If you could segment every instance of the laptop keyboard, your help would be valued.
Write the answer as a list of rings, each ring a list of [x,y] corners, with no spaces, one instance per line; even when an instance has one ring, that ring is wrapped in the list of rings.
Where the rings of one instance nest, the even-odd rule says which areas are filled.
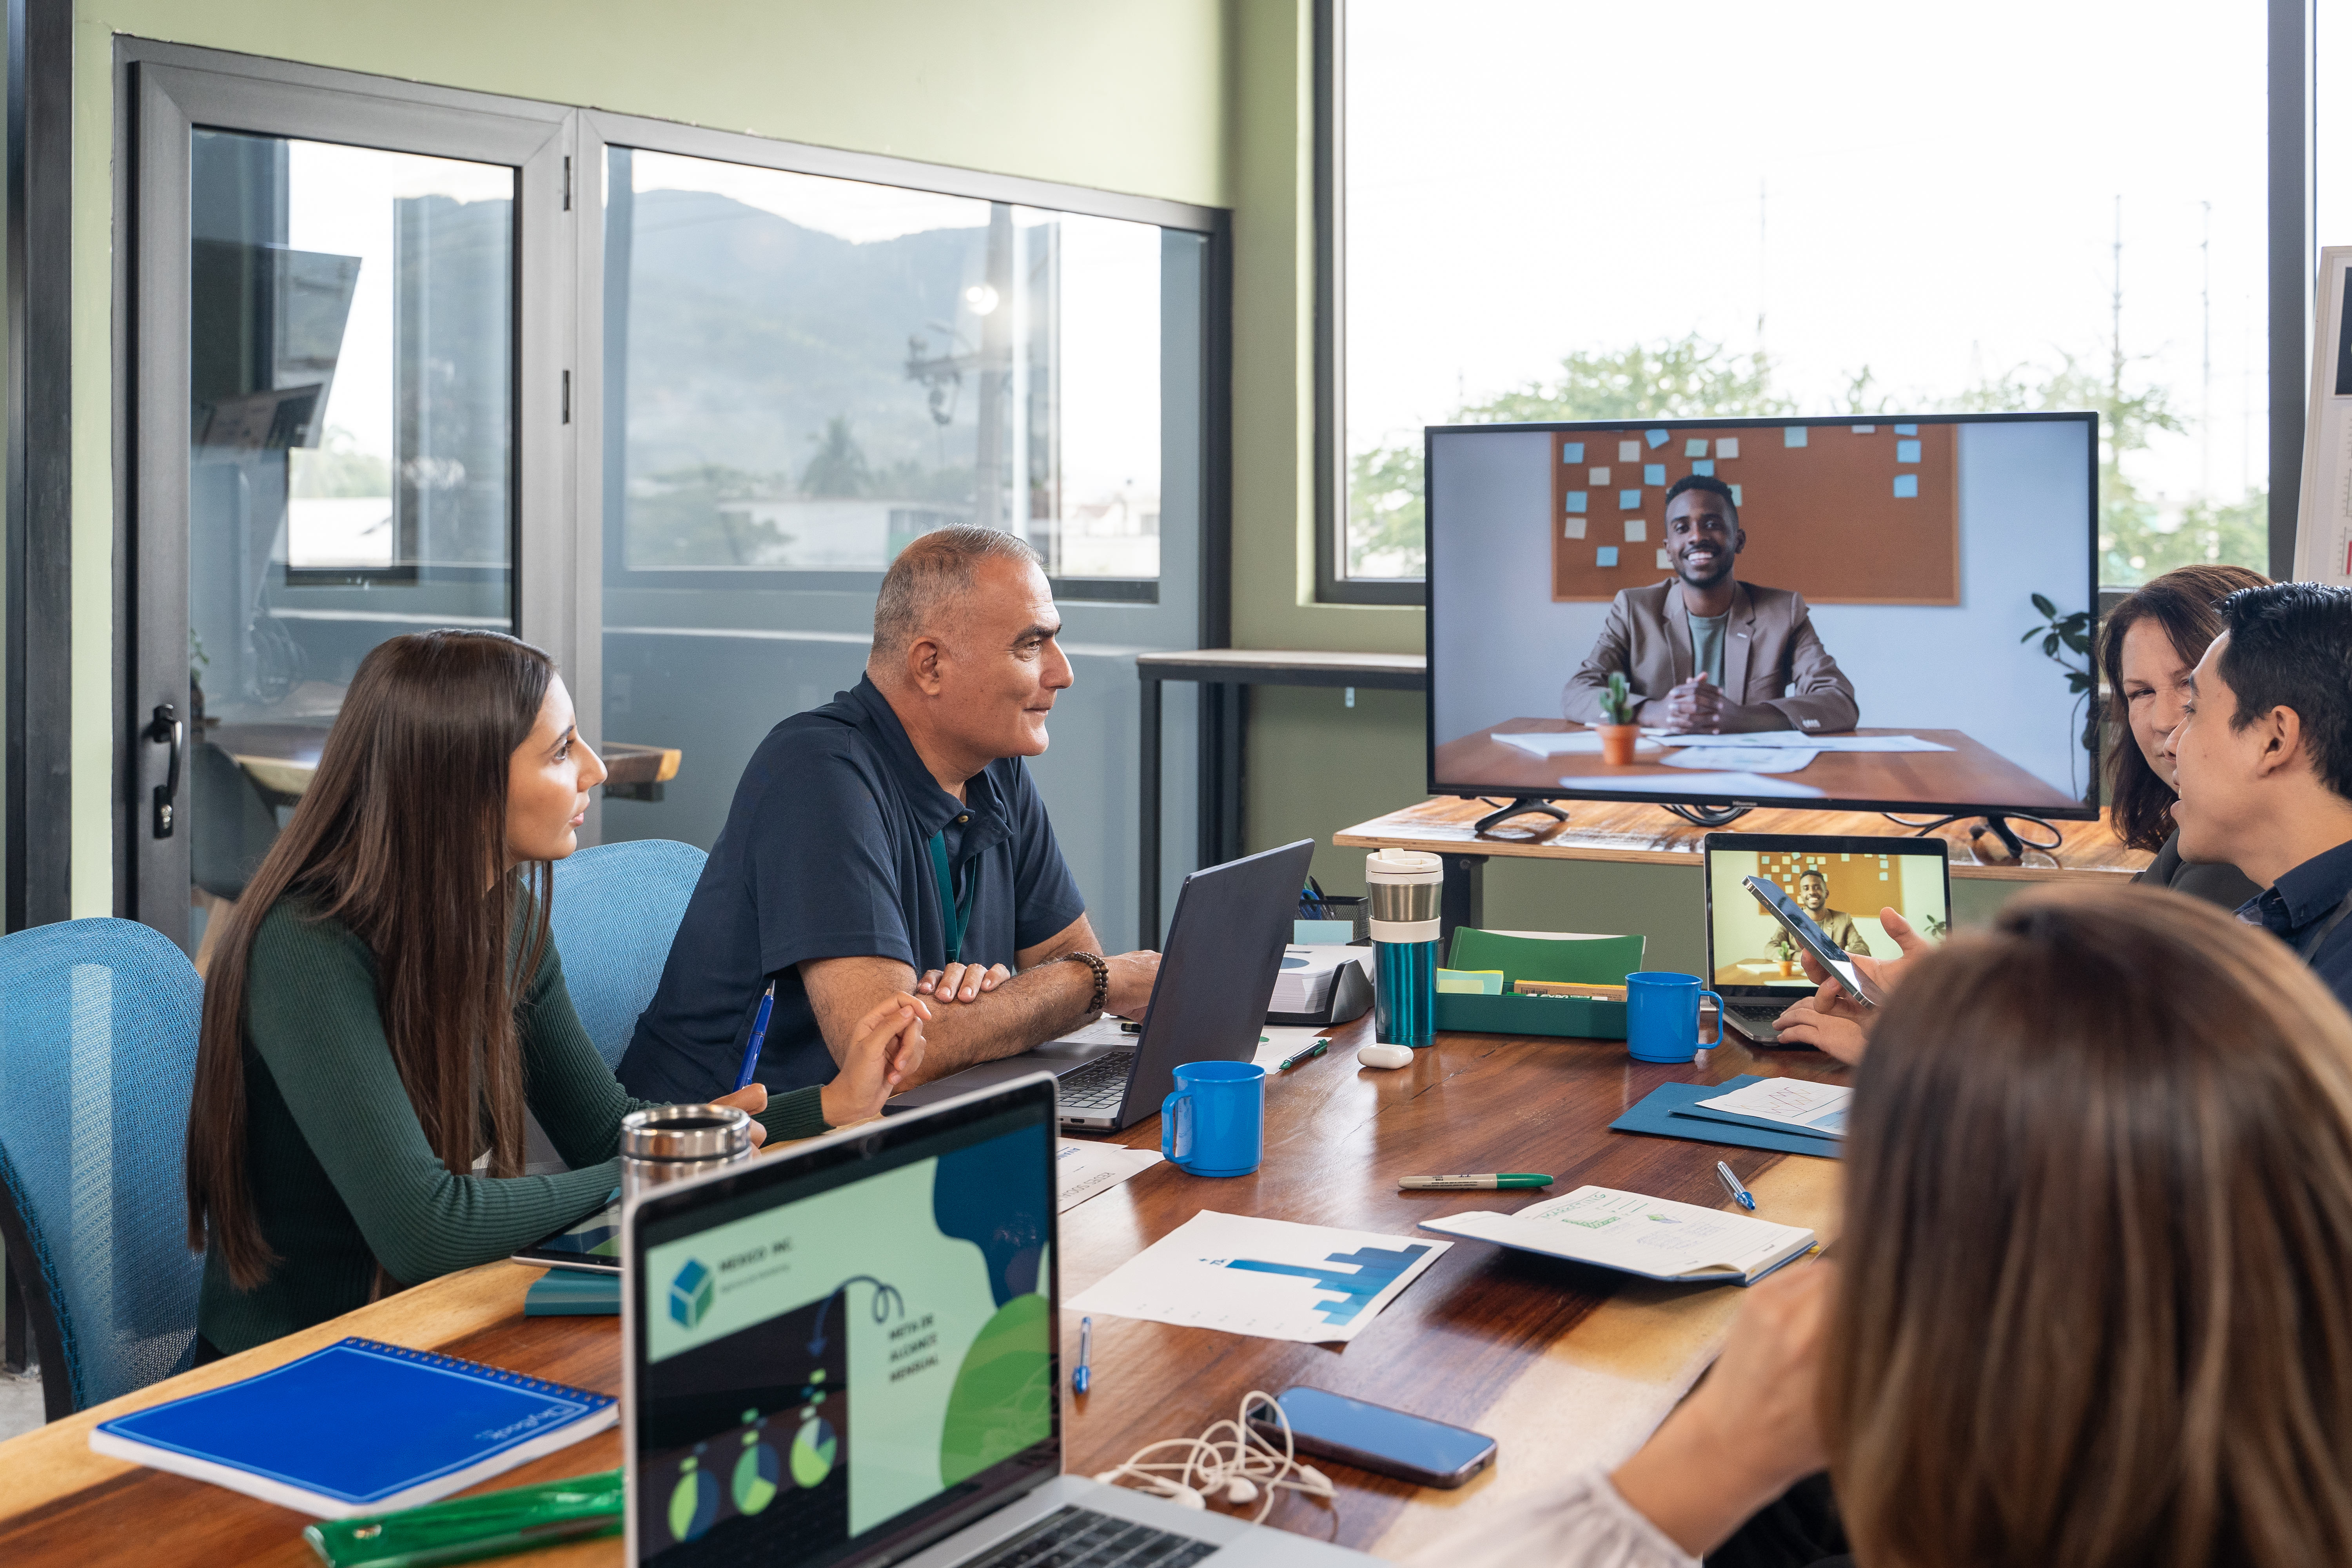
[[[1124,1096],[1135,1052],[1115,1051],[1091,1060],[1057,1078],[1061,1110],[1065,1113],[1074,1111],[1117,1110]]]
[[[983,1555],[965,1562],[960,1568],[1188,1568],[1218,1550],[1217,1544],[1075,1507],[1066,1507]]]
[[[1768,1010],[1734,1005],[1727,1008],[1734,1025],[1751,1038],[1766,1041],[1778,1039],[1777,1024],[1784,1007],[1776,1006]]]

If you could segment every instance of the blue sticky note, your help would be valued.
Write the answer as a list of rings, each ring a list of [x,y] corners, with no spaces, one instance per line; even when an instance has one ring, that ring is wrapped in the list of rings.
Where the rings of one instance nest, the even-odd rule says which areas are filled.
[[[1584,444],[1580,442],[1570,442],[1562,444],[1562,460],[1564,464],[1580,464],[1584,459]]]
[[[1645,432],[1645,438],[1649,447],[1654,449],[1664,445],[1669,438],[1669,432],[1664,429],[1652,429]]]
[[[1895,477],[1893,483],[1893,495],[1898,499],[1916,499],[1918,494],[1918,476],[1915,474],[1902,474]]]
[[[1620,489],[1619,494],[1619,503],[1621,510],[1638,510],[1641,505],[1641,491],[1637,489]]]
[[[1894,426],[1895,433],[1898,436],[1917,436],[1918,426],[1915,424],[1898,424]]]
[[[1921,461],[1922,443],[1916,439],[1902,439],[1897,441],[1897,463],[1917,463]]]
[[[1699,458],[1693,461],[1691,465],[1691,471],[1694,475],[1700,476],[1714,477],[1716,470],[1713,459]]]
[[[1808,446],[1808,428],[1803,426],[1784,426],[1784,446],[1790,448],[1801,448]]]
[[[1741,494],[1742,487],[1736,483],[1730,486],[1732,496],[1732,500],[1735,507],[1744,504]]]
[[[1694,458],[1705,458],[1707,454],[1708,443],[1706,439],[1691,438],[1685,442],[1685,456]]]
[[[1596,566],[1601,568],[1615,568],[1619,562],[1619,549],[1614,546],[1603,546],[1596,548]]]
[[[1643,483],[1652,486],[1664,486],[1667,483],[1664,464],[1650,464],[1643,467]]]
[[[1572,490],[1565,493],[1565,511],[1570,513],[1584,513],[1587,510],[1587,492],[1582,490]]]

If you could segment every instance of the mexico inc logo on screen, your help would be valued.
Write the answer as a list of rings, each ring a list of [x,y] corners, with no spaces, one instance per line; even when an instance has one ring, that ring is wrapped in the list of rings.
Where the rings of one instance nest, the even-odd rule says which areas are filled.
[[[696,1329],[708,1315],[715,1300],[715,1285],[709,1268],[698,1260],[690,1259],[673,1279],[669,1288],[668,1314],[673,1321],[689,1331]]]

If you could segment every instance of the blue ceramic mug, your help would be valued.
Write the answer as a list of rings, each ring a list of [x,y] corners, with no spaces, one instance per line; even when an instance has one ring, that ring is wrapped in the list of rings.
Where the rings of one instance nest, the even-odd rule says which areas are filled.
[[[1629,1051],[1633,1059],[1661,1063],[1690,1062],[1698,1048],[1720,1042],[1722,998],[1703,987],[1698,976],[1671,972],[1639,972],[1626,974]],[[1698,1039],[1699,1004],[1702,997],[1714,999],[1717,1009],[1717,1041],[1703,1042]]]
[[[1193,1176],[1229,1177],[1252,1173],[1262,1161],[1265,1070],[1253,1062],[1213,1061],[1182,1065],[1174,1069],[1175,1089],[1162,1101],[1162,1156]]]

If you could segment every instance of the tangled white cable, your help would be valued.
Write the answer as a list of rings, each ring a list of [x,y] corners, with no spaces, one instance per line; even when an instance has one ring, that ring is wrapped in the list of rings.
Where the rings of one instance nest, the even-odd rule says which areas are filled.
[[[1238,1419],[1220,1419],[1196,1437],[1166,1439],[1145,1447],[1120,1465],[1096,1475],[1095,1479],[1108,1485],[1129,1479],[1143,1489],[1188,1507],[1202,1508],[1212,1495],[1238,1507],[1264,1498],[1254,1521],[1262,1523],[1272,1509],[1276,1489],[1297,1490],[1328,1502],[1334,1496],[1333,1483],[1321,1472],[1297,1459],[1286,1415],[1274,1396],[1254,1390],[1243,1396]],[[1251,1412],[1260,1406],[1271,1411],[1282,1432],[1280,1447],[1248,1424]],[[1181,1458],[1151,1460],[1147,1457],[1169,1447],[1183,1450]]]

